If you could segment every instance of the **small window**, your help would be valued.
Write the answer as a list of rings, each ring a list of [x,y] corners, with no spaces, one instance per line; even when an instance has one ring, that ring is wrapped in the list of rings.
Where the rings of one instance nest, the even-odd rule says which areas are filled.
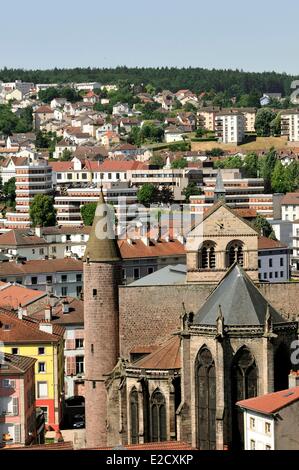
[[[269,260],[269,267],[273,267],[273,261],[271,257]]]
[[[91,344],[91,353],[94,353],[94,346],[95,345]]]
[[[272,279],[273,277],[273,273],[271,271],[269,274],[269,278]]]
[[[255,441],[254,440],[250,440],[250,450],[255,450]]]
[[[14,355],[18,355],[19,353],[19,352],[18,348],[15,348],[15,347],[11,349],[11,353]]]
[[[258,268],[261,268],[261,261],[259,258],[258,263]]]
[[[57,173],[57,179],[62,179],[62,174],[61,173]]]
[[[284,272],[282,270],[280,273],[280,277],[284,277]]]
[[[134,268],[134,279],[139,279],[140,277],[140,272],[139,268]]]
[[[76,293],[77,297],[80,297],[82,290],[82,286],[77,286],[76,289]]]
[[[75,345],[76,349],[84,348],[83,347],[83,338],[80,338],[75,340]]]
[[[40,406],[38,407],[43,411],[44,415],[45,424],[46,423],[48,423],[48,407]]]
[[[66,281],[67,283],[67,275],[62,275],[61,278],[61,282],[65,283]]]
[[[48,276],[46,276],[46,283],[48,284],[52,284],[52,276],[50,275]]]
[[[96,387],[96,381],[93,381],[92,384],[94,390]]]
[[[152,274],[154,272],[154,268],[152,267],[148,267],[147,272],[148,270],[148,274]]]
[[[32,254],[35,254],[35,249],[32,249]]]
[[[44,254],[44,248],[40,248],[39,250],[39,254],[42,255]]]
[[[52,246],[51,249],[52,253],[56,253],[56,246]]]
[[[82,282],[82,274],[77,274],[76,277],[76,282]]]
[[[251,416],[250,421],[250,429],[255,429],[255,418],[252,418]]]
[[[76,356],[76,374],[83,374],[84,372],[84,356]]]
[[[44,355],[45,353],[45,348],[43,347],[39,347],[38,350],[38,355]]]
[[[70,173],[67,174],[67,179],[70,180],[72,179],[72,174]]]
[[[66,240],[69,241],[71,241],[71,235],[69,234],[66,235]]]
[[[82,179],[86,179],[85,180],[87,179],[87,174],[86,173],[82,173]]]
[[[31,284],[33,285],[37,285],[37,277],[31,277]]]
[[[38,398],[44,398],[48,397],[48,383],[46,382],[38,382],[37,384]]]
[[[38,362],[38,371],[39,373],[43,373],[46,372],[46,366],[45,362]]]
[[[266,434],[270,434],[271,432],[271,423],[267,422],[265,424],[265,432]]]
[[[93,289],[92,292],[92,294],[94,297],[97,296],[97,289]]]
[[[267,279],[267,273],[264,273],[264,279]]]
[[[282,258],[280,258],[280,266],[283,267],[284,265],[284,259]]]
[[[67,296],[68,292],[68,288],[66,287],[62,287],[61,290],[61,294],[63,297]]]

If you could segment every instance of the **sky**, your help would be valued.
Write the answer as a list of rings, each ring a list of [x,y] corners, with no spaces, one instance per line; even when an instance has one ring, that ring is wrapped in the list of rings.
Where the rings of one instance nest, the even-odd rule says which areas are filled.
[[[276,1],[278,0],[252,0],[245,2],[241,0],[96,0],[16,0],[11,4],[7,2],[0,5],[1,24],[0,35],[0,67],[34,69],[41,69],[58,67],[114,67],[118,65],[135,66],[164,66],[244,69],[248,71],[275,71],[299,74],[298,46],[299,32],[298,24],[299,10],[299,3],[292,0]]]

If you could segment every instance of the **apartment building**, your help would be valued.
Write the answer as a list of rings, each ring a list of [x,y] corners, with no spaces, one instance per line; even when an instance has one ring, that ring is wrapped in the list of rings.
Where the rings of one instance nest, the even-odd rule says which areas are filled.
[[[18,355],[0,352],[1,353],[0,368],[0,448],[12,446],[16,444],[23,445],[27,445],[34,441],[36,433],[35,383],[35,364],[37,360],[34,358]]]
[[[41,408],[44,411],[46,424],[53,429],[58,429],[62,416],[62,400],[64,384],[64,379],[63,342],[64,328],[58,325],[52,325],[45,317],[48,317],[48,310],[46,310],[44,320],[39,322],[36,321],[26,315],[26,310],[20,308],[17,314],[8,311],[0,310],[0,340],[5,353],[29,357],[35,359],[35,386],[36,406]]]
[[[210,131],[215,131],[215,122],[216,114],[220,112],[220,108],[218,107],[206,107],[198,110],[197,113],[198,127],[203,128]]]
[[[290,278],[290,257],[291,251],[287,245],[285,245],[279,241],[270,239],[265,237],[259,237],[258,242],[258,258],[259,280],[263,282],[275,283],[280,282],[289,282]]]
[[[290,110],[292,109],[284,111],[281,113],[281,134],[288,137],[289,142],[299,142],[299,111],[298,109]]]
[[[216,114],[215,119],[215,134],[219,142],[226,144],[240,144],[244,140],[245,134],[245,118],[243,113],[239,111],[229,110],[223,110]]]
[[[237,404],[243,412],[244,422],[244,450],[297,450],[299,445],[299,426],[297,417],[299,410],[299,386],[275,392],[240,401]]]
[[[26,157],[19,159],[15,166],[16,190],[16,207],[15,212],[8,212],[6,215],[5,228],[18,228],[27,227],[31,225],[29,214],[29,209],[35,195],[40,194],[50,194],[52,190],[52,169],[46,160],[41,159],[33,161]]]
[[[262,178],[242,178],[239,170],[219,170],[217,176],[203,178],[202,195],[190,196],[190,206],[191,212],[195,212],[204,213],[212,206],[217,199],[216,195],[219,190],[216,183],[221,186],[220,191],[223,192],[222,196],[228,206],[238,209],[250,209],[268,219],[273,219],[273,194],[264,194],[264,182]]]
[[[257,112],[256,108],[239,108],[239,109],[234,110],[242,113],[245,119],[245,132],[255,132],[255,126],[256,112]]]
[[[101,190],[101,188],[93,186],[94,187],[80,188],[71,188],[64,191],[63,195],[55,196],[54,206],[57,211],[56,217],[59,225],[82,225],[82,219],[80,209],[84,204],[98,201]],[[115,207],[117,217],[120,213],[126,215],[128,206],[137,203],[137,187],[129,187],[127,182],[113,182],[111,183],[104,183],[103,188],[103,192],[107,203],[111,204]]]
[[[84,375],[85,371],[84,366],[84,307],[83,300],[67,297],[61,300],[55,298],[51,295],[51,308],[49,311],[49,320],[53,326],[58,325],[64,327],[64,397],[67,398],[78,395],[84,396]],[[39,309],[35,308],[34,312],[30,316],[39,321],[43,320],[44,316],[44,308]]]
[[[146,183],[150,183],[153,184],[161,189],[164,186],[168,187],[173,190],[174,201],[183,201],[185,198],[182,192],[188,185],[191,181],[197,184],[202,184],[202,171],[196,168],[174,169],[164,167],[160,169],[142,169],[144,170],[137,169],[128,171],[127,176],[131,183],[133,185],[138,187]]]
[[[294,221],[299,219],[299,192],[295,192],[293,193],[289,193],[285,194],[281,201],[281,217],[283,221]]]
[[[0,263],[0,280],[5,283],[15,283],[20,284],[34,290],[43,291],[51,290],[53,294],[59,297],[71,296],[72,297],[80,297],[83,285],[82,266],[82,262],[73,258],[67,258],[65,259],[59,259],[37,260],[17,262],[13,261],[4,263]]]

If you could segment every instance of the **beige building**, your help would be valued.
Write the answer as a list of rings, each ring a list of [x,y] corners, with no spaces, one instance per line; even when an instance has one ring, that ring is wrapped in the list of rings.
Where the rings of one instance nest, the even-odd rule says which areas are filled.
[[[206,129],[210,131],[215,131],[215,118],[217,113],[221,111],[219,107],[207,107],[205,108],[199,109],[197,113],[198,121],[198,127]]]
[[[281,114],[281,134],[288,137],[289,142],[299,142],[299,112],[298,108],[297,109],[284,111]]]

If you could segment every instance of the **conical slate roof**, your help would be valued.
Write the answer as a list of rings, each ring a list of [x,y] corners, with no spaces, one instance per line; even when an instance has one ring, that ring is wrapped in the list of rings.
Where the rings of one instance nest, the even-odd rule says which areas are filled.
[[[103,192],[101,191],[90,234],[86,247],[83,260],[87,262],[87,258],[91,262],[101,262],[116,261],[121,259],[121,257],[116,239],[115,238],[111,216],[111,207],[105,203]]]
[[[234,264],[210,295],[205,303],[194,316],[193,325],[216,325],[216,321],[219,316],[219,305],[221,309],[224,319],[224,324],[228,326],[260,326],[265,325],[265,319],[268,305],[273,323],[285,323],[286,321],[266,300],[250,278],[239,265]]]

